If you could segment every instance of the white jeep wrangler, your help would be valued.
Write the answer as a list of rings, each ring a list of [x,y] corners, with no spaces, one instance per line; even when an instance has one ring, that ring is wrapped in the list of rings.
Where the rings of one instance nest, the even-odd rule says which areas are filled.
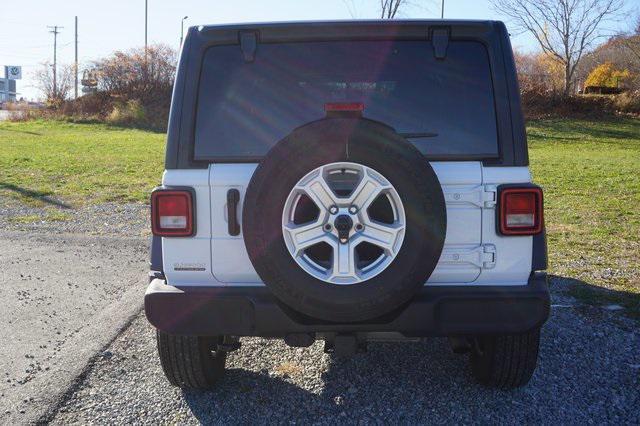
[[[160,361],[171,384],[187,388],[208,388],[223,374],[226,352],[240,348],[240,336],[282,337],[289,346],[305,347],[322,338],[327,351],[346,356],[366,348],[367,342],[448,336],[454,352],[469,352],[474,376],[482,383],[503,388],[526,385],[536,367],[540,330],[550,311],[546,274],[546,250],[541,189],[530,181],[525,131],[513,58],[507,31],[500,21],[432,21],[307,22],[190,27],[181,53],[170,114],[163,185],[152,192],[152,226],[151,281],[144,300],[147,319],[156,327]]]

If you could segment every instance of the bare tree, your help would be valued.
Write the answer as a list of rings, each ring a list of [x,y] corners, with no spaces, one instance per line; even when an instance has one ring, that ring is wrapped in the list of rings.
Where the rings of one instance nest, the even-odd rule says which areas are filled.
[[[380,4],[381,18],[384,19],[393,19],[397,16],[398,11],[402,6],[406,6],[408,0],[380,0]]]
[[[58,66],[55,86],[54,87],[53,68],[51,63],[45,61],[34,73],[35,86],[43,95],[49,104],[58,104],[68,98],[74,83],[74,67],[70,65],[66,65]]]
[[[638,17],[636,21],[636,26],[633,33],[627,37],[622,37],[625,46],[628,51],[638,60],[640,60],[640,17]]]
[[[529,32],[533,35],[544,52],[557,60],[564,67],[564,94],[567,95],[571,92],[574,74],[584,54],[592,48],[596,40],[602,36],[602,27],[604,23],[615,18],[623,6],[623,0],[491,0],[494,8],[497,12],[509,17],[517,28]]]
[[[427,4],[434,3],[434,0],[378,0],[378,5],[379,17],[383,19],[394,19],[400,17],[403,13],[410,9],[417,9],[428,10]],[[358,18],[361,7],[363,2],[371,2],[371,0],[341,0],[352,18]]]

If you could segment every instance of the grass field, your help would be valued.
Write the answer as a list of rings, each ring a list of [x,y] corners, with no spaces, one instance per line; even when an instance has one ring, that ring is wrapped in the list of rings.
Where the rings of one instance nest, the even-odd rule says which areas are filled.
[[[637,316],[640,312],[640,120],[628,118],[604,122],[564,120],[553,121],[549,120],[530,123],[528,130],[531,166],[534,179],[545,190],[545,214],[549,243],[550,272],[580,280],[611,290],[607,292],[594,292],[590,286],[574,285],[574,294],[586,301],[619,303],[631,309]]]
[[[606,292],[593,292],[591,286],[576,282],[573,293],[588,302],[610,302],[624,304],[637,314],[640,310],[640,120],[629,118],[609,121],[548,120],[532,122],[528,127],[531,166],[535,181],[544,187],[549,245],[550,271],[555,274],[573,278],[611,290]],[[123,202],[146,202],[150,190],[159,182],[162,169],[164,135],[136,130],[114,128],[103,125],[37,121],[22,123],[0,123],[0,196],[15,198],[25,203],[34,204],[42,203],[43,197],[49,197],[72,206],[110,201]],[[46,220],[65,220],[64,214],[49,210]]]
[[[0,122],[0,190],[0,194],[19,198],[26,203],[38,203],[44,197],[53,197],[72,206],[107,201],[146,202],[150,189],[159,183],[163,166],[165,135],[139,130],[123,129],[97,124],[80,124],[45,121],[34,121],[21,123]]]

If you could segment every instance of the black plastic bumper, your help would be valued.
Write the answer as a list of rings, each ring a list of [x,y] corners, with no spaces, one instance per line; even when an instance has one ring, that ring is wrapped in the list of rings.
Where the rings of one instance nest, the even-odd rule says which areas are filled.
[[[443,336],[512,333],[524,332],[540,326],[545,322],[549,314],[549,292],[545,273],[536,272],[531,275],[527,286],[426,286],[408,303],[395,311],[377,319],[359,323],[334,323],[315,320],[294,311],[283,305],[264,287],[182,287],[178,288],[167,285],[164,280],[155,279],[150,283],[145,296],[145,310],[148,320],[157,328],[170,334],[187,335],[220,335],[282,337],[294,333],[338,332],[343,333],[370,332],[399,332],[407,336]]]

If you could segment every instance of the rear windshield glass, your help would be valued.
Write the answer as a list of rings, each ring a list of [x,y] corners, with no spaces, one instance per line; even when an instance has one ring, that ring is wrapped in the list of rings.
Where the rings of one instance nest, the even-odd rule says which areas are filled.
[[[336,41],[295,43],[258,44],[254,62],[245,62],[239,45],[212,46],[205,53],[199,88],[194,154],[195,159],[205,160],[226,157],[262,157],[276,143],[297,127],[325,117],[324,104],[335,102],[360,102],[364,104],[364,116],[387,124],[406,136],[422,153],[430,157],[477,158],[498,157],[498,147],[492,83],[487,52],[481,43],[469,41],[453,41],[449,43],[445,60],[434,58],[431,41]]]

